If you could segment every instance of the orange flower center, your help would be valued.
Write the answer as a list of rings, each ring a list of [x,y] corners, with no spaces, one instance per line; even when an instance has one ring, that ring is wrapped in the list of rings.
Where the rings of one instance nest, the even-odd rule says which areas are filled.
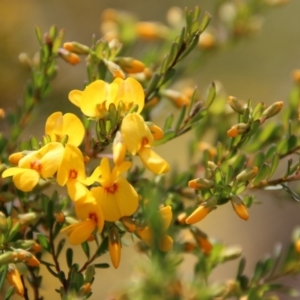
[[[34,162],[33,160],[30,164],[30,168],[34,170],[35,170],[40,173],[42,168],[42,166],[40,162],[41,161],[36,160]]]
[[[76,179],[78,174],[78,172],[76,170],[72,169],[69,171],[69,177],[67,178],[72,179]]]
[[[115,182],[112,186],[104,188],[106,189],[104,190],[108,193],[113,194],[118,190],[118,186]]]
[[[89,219],[93,220],[95,223],[98,223],[98,217],[96,213],[94,212],[90,212],[89,215]]]
[[[148,138],[147,137],[143,137],[142,140],[142,147],[146,146],[149,142]]]

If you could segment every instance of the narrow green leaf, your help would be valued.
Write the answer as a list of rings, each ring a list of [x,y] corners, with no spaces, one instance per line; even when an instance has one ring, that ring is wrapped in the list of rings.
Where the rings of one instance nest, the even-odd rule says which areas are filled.
[[[199,37],[197,34],[196,36],[194,36],[192,40],[187,46],[185,50],[181,55],[180,54],[179,60],[181,60],[185,57],[197,46]]]
[[[258,173],[254,180],[253,181],[253,185],[255,185],[259,183],[266,178],[267,178],[271,170],[271,169],[265,162],[259,169]]]
[[[184,106],[182,106],[181,110],[178,117],[175,128],[175,132],[179,132],[178,131],[180,128],[184,119],[186,113],[187,107],[185,104]]]
[[[88,242],[85,242],[81,244],[81,246],[85,254],[88,259],[90,258],[90,250]]]
[[[167,63],[167,67],[170,68],[172,67],[173,63],[174,63],[178,53],[179,49],[179,44],[177,42],[173,42],[171,46],[170,52],[168,58]]]
[[[108,268],[111,266],[107,263],[97,263],[99,264],[94,264],[95,269],[96,268],[100,268],[102,269],[105,268],[103,269]]]
[[[41,47],[43,44],[43,35],[40,27],[36,26],[35,29],[35,33],[38,41]]]
[[[275,144],[273,144],[273,146],[272,144],[266,152],[265,155],[265,161],[270,161],[273,157],[275,154],[277,149],[277,145]]]
[[[211,14],[210,14],[207,12],[205,12],[204,18],[203,18],[201,23],[199,27],[199,31],[202,33],[206,28],[209,24],[211,19]]]
[[[146,99],[150,100],[148,98],[151,93],[156,89],[161,78],[161,75],[156,72],[152,75],[152,77],[146,89]]]
[[[93,281],[95,274],[95,266],[93,265],[89,265],[85,273],[85,282],[87,282],[91,283]]]
[[[229,165],[226,172],[225,176],[225,180],[224,180],[226,185],[227,185],[231,182],[234,175],[234,171],[232,165]]]
[[[239,263],[237,274],[237,278],[241,276],[242,276],[243,273],[246,265],[246,260],[245,258],[241,258],[240,262]]]
[[[66,252],[66,258],[67,264],[70,270],[72,268],[73,260],[73,250],[70,248],[68,248]]]
[[[3,299],[7,300],[11,299],[11,296],[15,293],[14,286],[10,286],[7,291],[5,295],[5,298]]]
[[[265,156],[263,152],[258,152],[255,156],[253,163],[253,166],[257,166],[259,169],[264,162],[265,158]]]
[[[21,225],[21,224],[22,223],[18,222],[14,224],[10,230],[8,236],[7,240],[8,242],[13,240],[14,238],[19,232]]]
[[[221,171],[219,167],[217,168],[216,168],[214,173],[215,183],[218,184],[223,183],[223,176]]]
[[[174,116],[175,115],[171,114],[166,118],[164,126],[164,132],[168,131],[172,126],[173,120],[174,120]]]
[[[6,278],[6,276],[8,265],[2,265],[0,268],[0,290],[1,290]]]
[[[50,244],[47,237],[44,235],[40,233],[38,233],[37,236],[37,238],[40,244],[47,252],[52,253],[52,251],[50,245]]]
[[[108,237],[105,237],[102,241],[102,242],[97,250],[97,257],[99,257],[106,253],[108,250],[108,239],[109,241]]]
[[[284,139],[278,144],[277,151],[280,155],[283,155],[292,151],[298,144],[298,138],[294,135],[290,135],[288,139]]]
[[[205,103],[205,105],[208,109],[211,106],[215,99],[216,95],[216,87],[214,82],[212,82],[211,87],[210,87],[207,99]]]
[[[65,244],[65,240],[66,241],[63,237],[63,239],[61,239],[57,245],[56,252],[56,257],[58,258]]]
[[[275,172],[278,166],[280,159],[279,155],[280,154],[276,153],[275,154],[273,157],[271,164],[271,169],[269,174],[267,178],[268,179],[272,177],[272,176]]]

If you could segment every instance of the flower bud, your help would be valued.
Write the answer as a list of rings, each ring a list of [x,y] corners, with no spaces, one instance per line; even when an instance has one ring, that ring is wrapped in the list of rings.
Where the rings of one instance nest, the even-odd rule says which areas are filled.
[[[258,167],[254,166],[256,167],[249,167],[244,170],[236,176],[236,180],[242,182],[248,181],[254,178],[257,174],[259,170]]]
[[[143,72],[145,68],[145,65],[140,61],[130,57],[119,57],[114,59],[115,63],[116,63],[126,72],[132,74]]]
[[[119,265],[121,256],[121,242],[119,233],[116,227],[114,226],[110,228],[109,235],[109,251],[111,260],[114,267],[115,268],[117,269]]]
[[[73,65],[75,65],[79,63],[80,61],[80,59],[78,55],[74,53],[68,51],[62,48],[61,47],[58,51],[59,56],[65,60],[67,62]]]
[[[126,150],[127,152],[126,146],[124,143],[120,132],[118,131],[113,142],[112,150],[113,152],[113,158],[115,165],[119,165],[124,161],[126,154]]]
[[[80,288],[79,292],[81,296],[84,296],[91,292],[91,283],[87,282],[88,283],[83,284]]]
[[[233,208],[238,216],[242,219],[246,221],[247,219],[248,221],[249,215],[247,209],[243,201],[237,195],[233,195],[235,196],[232,196],[231,201]]]
[[[186,220],[186,224],[194,224],[200,221],[205,218],[210,211],[215,207],[217,202],[217,198],[213,196],[213,197],[210,198],[205,202],[199,205]]]
[[[75,42],[67,42],[63,44],[63,48],[68,51],[73,52],[73,53],[81,55],[88,54],[90,53],[90,48],[88,46]]]
[[[300,253],[300,238],[298,238],[294,243],[295,250],[299,255]]]
[[[8,227],[7,226],[7,219],[4,213],[0,211],[0,233],[4,233],[3,234],[7,232]]]
[[[132,233],[133,232],[136,230],[136,225],[135,220],[130,217],[124,216],[126,217],[122,217],[121,220],[122,224],[123,224],[127,231]]]
[[[120,66],[113,62],[105,59],[103,59],[103,61],[111,74],[112,74],[114,78],[118,78],[125,79],[125,75]]]
[[[283,106],[283,101],[279,101],[274,103],[273,104],[266,108],[263,112],[260,120],[262,125],[265,120],[274,116],[280,112]]]
[[[206,32],[206,31],[200,34],[198,42],[198,47],[205,50],[213,48],[216,44],[216,39],[214,35],[210,32]]]
[[[149,128],[154,139],[155,140],[159,140],[163,138],[164,137],[164,133],[162,129],[156,125],[150,122],[146,122],[148,127],[149,127]]]
[[[227,101],[229,105],[230,105],[232,109],[240,114],[243,114],[245,110],[245,108],[243,104],[236,98],[232,96],[229,96]]]
[[[179,224],[183,225],[187,223],[186,222],[187,214],[184,212],[181,213],[177,216],[176,223]]]
[[[214,185],[215,185],[213,181],[203,178],[196,178],[198,179],[194,179],[188,182],[188,186],[191,188],[196,189],[205,189],[214,187]]]
[[[65,216],[63,212],[61,211],[60,211],[55,214],[56,221],[60,224],[64,223],[65,221]]]
[[[0,119],[6,118],[5,117],[6,113],[5,115],[5,110],[2,108],[0,108]]]
[[[9,263],[7,272],[6,277],[10,285],[14,287],[15,292],[20,296],[23,297],[24,295],[24,287],[19,273],[15,265],[14,264],[10,264]]]
[[[198,245],[201,249],[205,255],[208,255],[211,251],[213,247],[209,240],[207,235],[199,229],[195,227],[194,227],[190,229]]]
[[[247,124],[243,123],[238,123],[240,124],[237,124],[233,126],[227,131],[227,135],[228,137],[232,137],[232,138],[237,136],[242,133],[244,133],[248,130],[249,126]]]
[[[137,22],[136,25],[136,29],[137,35],[141,38],[148,39],[150,40],[157,39],[165,37],[168,33],[169,30],[168,27],[164,26],[163,24],[151,22]]]
[[[31,68],[32,64],[32,61],[27,53],[23,52],[21,52],[18,57],[18,58],[20,62],[23,66]]]
[[[1,254],[0,255],[0,263],[1,265],[6,264],[10,262],[13,262],[15,258],[15,252],[9,251],[6,252]]]
[[[188,106],[190,103],[190,98],[188,97],[184,94],[180,92],[170,89],[166,89],[162,91],[161,94],[162,95],[169,99],[173,101],[173,102],[177,108],[181,108],[183,106]]]
[[[295,83],[300,84],[300,69],[296,69],[298,70],[294,70],[292,74],[292,77],[295,82]]]

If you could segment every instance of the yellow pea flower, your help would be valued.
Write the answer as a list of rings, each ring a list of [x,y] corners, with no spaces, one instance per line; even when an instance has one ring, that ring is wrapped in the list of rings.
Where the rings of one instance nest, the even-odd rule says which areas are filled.
[[[143,88],[139,82],[133,78],[130,77],[126,79],[117,78],[110,84],[107,83],[101,80],[96,80],[87,86],[84,91],[74,90],[69,93],[69,99],[74,105],[78,106],[85,115],[92,118],[104,118],[108,113],[109,104],[113,103],[117,107],[121,101],[124,105],[123,112],[127,112],[133,105],[138,105],[138,112],[142,111],[144,104],[144,93]]]
[[[117,166],[116,166],[111,170],[108,158],[104,157],[101,161],[100,165],[94,173],[100,172],[102,177],[99,177],[98,181],[101,185],[100,187],[96,187],[91,189],[91,193],[99,203],[103,211],[104,217],[105,220],[113,222],[118,220],[124,216],[130,216],[137,210],[138,206],[138,194],[125,178],[119,176],[128,170],[131,166],[131,162],[124,162]]]
[[[73,245],[78,245],[88,240],[96,228],[100,234],[103,231],[104,221],[103,213],[99,204],[92,195],[91,192],[86,189],[85,197],[84,197],[79,200],[75,202],[75,209],[76,215],[80,220],[78,223],[72,224],[62,229],[61,232],[65,232],[68,235],[70,243]]]
[[[19,162],[18,167],[9,168],[2,173],[2,178],[13,176],[13,181],[16,187],[20,190],[26,192],[30,191],[37,185],[40,178],[46,179],[52,177],[56,173],[61,162],[64,149],[61,143],[53,142],[46,145],[37,151],[34,151],[22,158]]]
[[[161,238],[159,245],[160,250],[164,252],[170,251],[172,249],[173,245],[173,240],[169,235],[165,234],[165,232],[168,228],[170,225],[172,218],[172,210],[171,206],[166,206],[162,208],[161,208],[159,212],[160,216],[162,219],[162,233],[164,233]],[[140,229],[136,229],[136,234],[141,238],[146,245],[151,246],[153,242],[153,230],[148,226],[145,227]]]
[[[64,149],[62,161],[58,169],[57,176],[57,180],[58,184],[62,186],[66,185],[68,190],[68,194],[73,201],[76,201],[82,198],[86,195],[87,189],[82,185],[91,185],[95,180],[97,175],[94,174],[93,176],[87,178],[86,175],[85,168],[84,159],[83,155],[79,149],[73,145],[67,144]]]
[[[125,116],[122,122],[121,129],[122,138],[127,149],[132,155],[139,155],[144,165],[151,171],[156,174],[164,173],[169,171],[169,165],[166,161],[153,151],[150,149],[154,142],[154,138],[149,127],[145,123],[143,117],[136,113],[132,113]]]
[[[61,112],[55,112],[49,116],[46,122],[45,127],[45,133],[50,136],[52,141],[60,142],[63,136],[68,136],[68,144],[71,144],[75,146],[79,146],[83,139],[85,134],[85,130],[83,125],[80,119],[75,115],[71,113],[67,113],[63,115]]]

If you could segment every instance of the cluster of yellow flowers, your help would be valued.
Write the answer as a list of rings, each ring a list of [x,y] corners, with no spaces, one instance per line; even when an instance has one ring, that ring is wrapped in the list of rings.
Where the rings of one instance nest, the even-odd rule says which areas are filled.
[[[45,135],[49,138],[47,144],[35,151],[26,151],[15,153],[10,156],[10,162],[17,166],[6,169],[1,177],[11,177],[16,187],[21,191],[28,192],[32,190],[41,182],[55,182],[61,186],[66,186],[69,197],[73,200],[76,214],[79,221],[61,229],[68,235],[71,244],[78,245],[89,239],[96,229],[101,234],[105,221],[112,222],[119,221],[122,217],[131,216],[137,211],[139,204],[139,196],[134,187],[121,175],[130,169],[132,165],[131,156],[138,155],[145,167],[157,175],[169,171],[169,164],[151,149],[155,140],[163,138],[163,132],[160,128],[153,124],[148,125],[140,114],[144,105],[144,92],[140,83],[132,78],[123,79],[117,78],[110,84],[100,80],[94,81],[82,91],[74,90],[70,92],[69,98],[72,103],[79,107],[86,117],[96,120],[109,117],[109,109],[112,105],[120,109],[120,126],[113,143],[113,160],[115,165],[112,169],[108,157],[103,157],[90,176],[86,175],[85,157],[79,148],[85,136],[85,129],[80,119],[72,113],[55,112],[48,117],[45,126]],[[135,233],[147,244],[151,244],[152,236],[151,228],[146,227],[137,229]],[[171,222],[172,216],[171,207],[163,207],[161,214],[166,229]],[[169,236],[165,236],[161,248],[167,251],[172,247],[172,240]],[[113,262],[116,268],[118,263]]]

